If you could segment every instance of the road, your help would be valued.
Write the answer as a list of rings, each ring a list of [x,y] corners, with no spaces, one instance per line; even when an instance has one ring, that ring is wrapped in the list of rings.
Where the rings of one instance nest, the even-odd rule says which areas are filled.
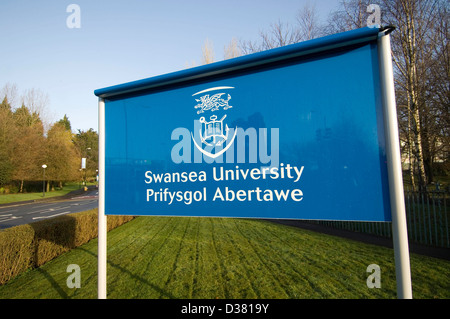
[[[23,224],[28,224],[34,222],[59,216],[88,210],[98,207],[98,189],[94,189],[88,191],[82,195],[63,200],[58,200],[47,202],[37,202],[29,204],[20,204],[18,203],[0,207],[0,229],[3,229]]]

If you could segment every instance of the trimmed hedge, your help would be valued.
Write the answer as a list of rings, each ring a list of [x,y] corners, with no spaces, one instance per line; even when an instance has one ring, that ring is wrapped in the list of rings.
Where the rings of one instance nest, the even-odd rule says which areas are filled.
[[[13,227],[0,231],[0,285],[4,284],[11,279],[28,269],[38,267],[53,259],[61,254],[86,243],[90,240],[98,236],[98,210],[94,209],[88,211],[61,216],[51,219],[24,225]],[[108,231],[117,227],[133,219],[133,216],[108,216],[107,220],[108,224]]]

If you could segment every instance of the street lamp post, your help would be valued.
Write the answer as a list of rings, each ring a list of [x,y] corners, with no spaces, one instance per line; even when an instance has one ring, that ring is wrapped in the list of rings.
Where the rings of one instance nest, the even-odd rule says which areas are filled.
[[[45,164],[42,165],[43,171],[43,197],[45,197],[45,168],[47,168],[47,165]]]
[[[87,159],[89,155],[89,151],[92,149],[89,147],[85,149],[85,151],[86,157],[83,157],[81,163],[81,171],[85,170],[84,171],[84,177],[83,184],[86,188],[87,184]],[[82,178],[83,180],[83,175]]]
[[[92,149],[89,147],[87,148],[86,149],[86,160],[85,175],[84,177],[85,181],[85,186],[87,186],[87,160],[89,155],[89,151]]]

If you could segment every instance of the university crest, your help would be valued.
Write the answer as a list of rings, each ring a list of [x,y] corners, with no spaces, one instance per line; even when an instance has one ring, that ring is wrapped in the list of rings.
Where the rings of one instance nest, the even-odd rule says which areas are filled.
[[[229,93],[223,92],[216,93],[212,95],[203,93],[215,91],[233,89],[233,87],[224,87],[213,87],[193,94],[193,96],[204,94],[194,100],[198,103],[194,108],[199,109],[196,114],[200,114],[204,113],[205,116],[200,116],[199,121],[202,125],[199,134],[201,142],[201,145],[198,144],[191,132],[191,135],[195,145],[199,151],[211,158],[216,158],[225,152],[233,143],[236,136],[236,128],[230,141],[228,141],[229,138],[230,129],[224,121],[227,117],[227,114],[222,114],[219,120],[218,115],[210,113],[221,110],[224,111],[233,107],[228,103],[231,99],[231,95]],[[204,144],[210,148],[203,149],[202,145]],[[220,147],[227,141],[225,148]],[[205,150],[207,149],[211,149],[211,151]],[[210,152],[214,149],[214,153]]]

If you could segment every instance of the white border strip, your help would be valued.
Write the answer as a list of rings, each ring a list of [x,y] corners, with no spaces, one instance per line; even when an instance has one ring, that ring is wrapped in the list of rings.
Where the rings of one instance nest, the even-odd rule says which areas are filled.
[[[211,91],[215,90],[230,89],[234,89],[234,87],[225,86],[221,86],[219,87],[215,87],[203,90],[193,94],[192,96],[196,96],[195,95]]]
[[[105,103],[103,98],[99,98],[98,109],[99,107],[99,193],[98,216],[98,299],[107,299],[107,217],[105,214]]]
[[[410,264],[405,205],[401,162],[399,140],[395,94],[390,39],[389,35],[380,34],[378,41],[378,49],[382,98],[386,140],[386,149],[390,195],[392,219],[392,231],[395,260],[397,288],[397,297],[403,299],[412,299],[412,293]]]

